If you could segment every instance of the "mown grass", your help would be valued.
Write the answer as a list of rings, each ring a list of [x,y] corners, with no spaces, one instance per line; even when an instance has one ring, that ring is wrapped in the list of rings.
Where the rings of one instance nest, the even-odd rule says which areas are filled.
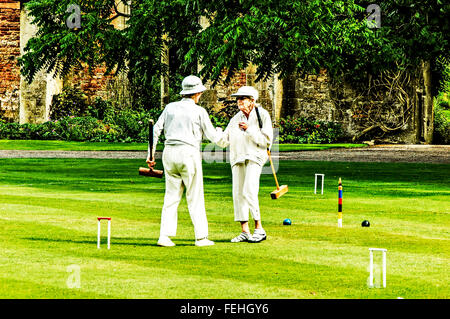
[[[50,150],[73,151],[146,151],[148,146],[147,143],[128,143],[96,142],[85,142],[63,141],[39,140],[0,140],[0,150]],[[343,143],[339,144],[283,144],[277,145],[279,151],[291,151],[314,150],[320,150],[334,148],[345,148],[366,147],[366,144],[358,144]],[[158,151],[163,151],[163,144],[160,143],[156,146]],[[201,147],[204,148],[208,145],[208,149],[212,147],[204,142]]]
[[[450,297],[448,267],[450,259],[449,233],[450,219],[450,166],[434,164],[306,162],[296,161],[281,161],[278,173],[280,184],[289,184],[289,192],[277,200],[271,200],[269,194],[275,187],[272,175],[261,175],[260,204],[268,240],[258,244],[232,244],[228,240],[239,233],[239,227],[233,220],[230,166],[225,163],[204,164],[205,195],[210,237],[216,244],[211,247],[195,248],[193,230],[184,198],[179,207],[178,235],[174,238],[175,248],[156,247],[165,181],[138,176],[137,170],[142,160],[46,159],[0,159],[0,298],[398,298],[446,298]],[[369,247],[387,248],[387,289],[367,288]],[[97,216],[112,216],[112,248],[107,251],[104,235],[100,251],[96,248]],[[344,196],[344,228],[337,228],[337,182],[340,176],[343,182]],[[80,288],[68,288],[69,265],[80,266]],[[313,195],[315,173],[325,173],[325,190],[323,195]],[[375,255],[376,282],[380,280],[381,256]],[[292,218],[293,226],[282,226],[283,218]],[[372,226],[364,229],[360,223],[367,218]],[[106,235],[105,223],[101,234]]]

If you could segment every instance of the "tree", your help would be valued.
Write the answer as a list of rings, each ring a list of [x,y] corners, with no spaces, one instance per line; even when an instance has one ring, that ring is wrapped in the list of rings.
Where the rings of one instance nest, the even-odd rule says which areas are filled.
[[[257,66],[258,80],[268,78],[274,73],[279,73],[281,77],[297,72],[315,73],[325,67],[332,75],[343,74],[355,61],[354,57],[360,55],[362,51],[369,50],[372,44],[383,45],[383,40],[376,37],[374,32],[367,27],[362,13],[366,10],[351,0],[343,1],[320,0],[301,1],[256,0],[252,1],[222,1],[204,2],[203,12],[207,13],[210,25],[196,36],[190,39],[190,49],[186,56],[186,60],[197,59],[204,66],[201,73],[205,78],[219,79],[223,69],[228,69],[228,79],[238,70],[245,68],[250,62]]]
[[[136,79],[145,89],[159,81],[159,76],[167,71],[167,66],[160,60],[164,44],[172,52],[180,73],[195,70],[199,62],[203,67],[199,74],[205,79],[219,80],[224,69],[228,70],[227,81],[234,72],[247,66],[250,62],[258,66],[258,79],[266,78],[274,72],[286,75],[298,70],[312,72],[325,67],[333,73],[342,72],[350,61],[343,59],[343,52],[356,56],[364,47],[378,41],[357,14],[365,10],[352,1],[295,1],[259,0],[252,1],[232,0],[209,1],[203,0],[133,1],[125,30],[115,30],[110,22],[122,14],[117,9],[116,0],[91,0],[81,1],[82,25],[80,29],[69,29],[65,23],[69,15],[66,11],[72,0],[48,0],[44,1],[30,0],[26,6],[39,28],[38,34],[26,44],[24,56],[19,60],[24,75],[30,82],[38,70],[44,68],[50,73],[54,71],[56,76],[64,76],[74,67],[80,67],[84,62],[91,66],[105,64],[110,72],[128,69],[130,78]],[[199,22],[200,15],[209,18],[210,26],[203,30]]]
[[[55,75],[66,75],[72,67],[86,63],[90,66],[104,63],[110,71],[127,70],[132,82],[144,92],[155,89],[162,75],[167,74],[168,66],[160,56],[170,51],[172,73],[184,74],[197,72],[197,65],[202,67],[198,72],[205,80],[220,81],[223,69],[227,71],[227,81],[236,71],[244,68],[251,63],[257,66],[258,80],[265,79],[275,73],[283,77],[293,73],[314,73],[325,67],[333,78],[351,80],[356,82],[379,75],[388,70],[404,70],[421,64],[426,83],[425,89],[428,102],[432,94],[430,69],[437,56],[449,54],[450,33],[449,24],[450,5],[440,0],[429,1],[421,0],[382,1],[380,5],[381,13],[381,28],[369,28],[366,20],[369,14],[366,10],[371,1],[333,0],[286,1],[276,0],[164,0],[160,1],[152,0],[131,1],[131,9],[125,30],[116,30],[110,25],[111,21],[122,14],[117,9],[116,2],[126,0],[80,0],[82,15],[82,27],[76,30],[67,28],[65,22],[69,14],[65,11],[72,0],[32,0],[26,5],[39,27],[38,35],[29,41],[25,49],[25,54],[19,61],[24,75],[30,81],[39,69],[44,68],[49,72],[56,71]],[[208,27],[202,28],[199,22],[200,15],[206,17],[209,23]],[[426,108],[429,114],[433,114],[427,101]]]
[[[376,31],[379,37],[387,40],[387,45],[380,56],[374,58],[378,61],[379,75],[394,70],[400,70],[396,73],[407,75],[400,81],[406,81],[411,74],[417,78],[422,78],[423,85],[413,83],[414,91],[421,91],[419,85],[423,87],[424,104],[420,107],[421,101],[416,101],[415,110],[416,143],[420,141],[422,130],[424,142],[432,143],[434,121],[433,96],[437,94],[437,90],[440,74],[431,75],[433,67],[440,56],[450,57],[450,4],[446,1],[437,0],[431,1],[419,0],[421,1],[404,0],[400,1],[384,1],[379,4],[382,14],[382,27]],[[405,105],[413,96],[406,96],[405,87],[397,87],[404,99]],[[399,82],[399,77],[390,82],[391,87]],[[394,126],[401,129],[401,121],[397,121]],[[361,5],[367,5],[371,1],[362,1]],[[403,113],[399,118],[404,118],[407,114]],[[377,127],[384,125],[378,121]],[[406,112],[411,107],[405,107]],[[418,71],[422,74],[414,75]]]

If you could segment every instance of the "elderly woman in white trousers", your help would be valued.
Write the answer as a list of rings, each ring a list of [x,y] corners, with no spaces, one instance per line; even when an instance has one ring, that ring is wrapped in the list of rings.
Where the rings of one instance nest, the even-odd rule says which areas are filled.
[[[177,227],[177,210],[185,188],[186,190],[186,198],[189,212],[194,228],[196,246],[209,246],[215,244],[208,238],[208,228],[204,198],[202,163],[200,148],[203,135],[212,142],[216,142],[221,137],[223,133],[221,128],[214,128],[205,109],[197,105],[202,93],[206,89],[199,78],[195,76],[188,76],[183,80],[180,94],[183,98],[179,101],[168,104],[160,116],[154,127],[153,134],[154,145],[152,150],[148,150],[147,162],[150,166],[154,166],[155,162],[150,160],[154,155],[159,137],[163,129],[166,140],[162,158],[165,176],[165,194],[161,217],[160,237],[157,244],[164,247],[176,246],[169,237],[176,235]]]
[[[271,146],[273,135],[273,131],[272,124],[269,113],[264,109],[255,103],[258,98],[258,91],[254,88],[250,86],[243,86],[236,93],[231,95],[237,97],[237,103],[240,110],[231,120],[229,124],[225,130],[221,139],[217,144],[222,147],[230,146],[230,163],[232,168],[234,216],[235,221],[240,222],[242,231],[239,235],[232,239],[231,242],[260,242],[266,239],[266,233],[262,226],[261,216],[258,198],[260,176],[263,166],[268,159],[267,148]],[[250,212],[255,222],[255,229],[253,235],[250,232],[248,220]],[[258,118],[258,113],[262,126],[260,129]]]

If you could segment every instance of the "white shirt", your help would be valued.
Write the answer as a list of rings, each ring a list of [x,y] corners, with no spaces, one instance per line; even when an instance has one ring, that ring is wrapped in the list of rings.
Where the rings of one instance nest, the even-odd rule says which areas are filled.
[[[223,133],[221,128],[214,129],[206,110],[202,107],[195,104],[194,100],[190,98],[184,98],[180,101],[167,104],[157,121],[153,129],[153,147],[152,154],[154,154],[161,133],[164,128],[165,145],[190,145],[200,150],[202,140],[204,135],[209,141],[216,142],[220,138]],[[148,155],[150,155],[150,145],[148,145]]]
[[[217,143],[220,147],[226,147],[230,144],[230,163],[233,167],[235,164],[245,162],[245,160],[251,160],[262,166],[264,165],[268,158],[267,149],[271,147],[273,136],[273,131],[272,124],[269,113],[261,107],[257,105],[262,123],[262,129],[260,129],[255,108],[250,112],[248,120],[242,111],[239,111],[230,121],[221,138]],[[245,122],[249,125],[246,131],[241,130],[239,127],[239,122]]]

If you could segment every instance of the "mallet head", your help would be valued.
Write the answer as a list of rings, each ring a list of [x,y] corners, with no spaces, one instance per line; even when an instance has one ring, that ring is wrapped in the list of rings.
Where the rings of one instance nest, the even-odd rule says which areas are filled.
[[[163,171],[161,170],[156,170],[152,168],[148,168],[140,167],[139,170],[139,175],[152,177],[161,178],[163,177]]]
[[[275,190],[270,194],[272,199],[277,199],[283,195],[288,192],[288,187],[287,185],[283,185],[279,187],[280,188]]]

